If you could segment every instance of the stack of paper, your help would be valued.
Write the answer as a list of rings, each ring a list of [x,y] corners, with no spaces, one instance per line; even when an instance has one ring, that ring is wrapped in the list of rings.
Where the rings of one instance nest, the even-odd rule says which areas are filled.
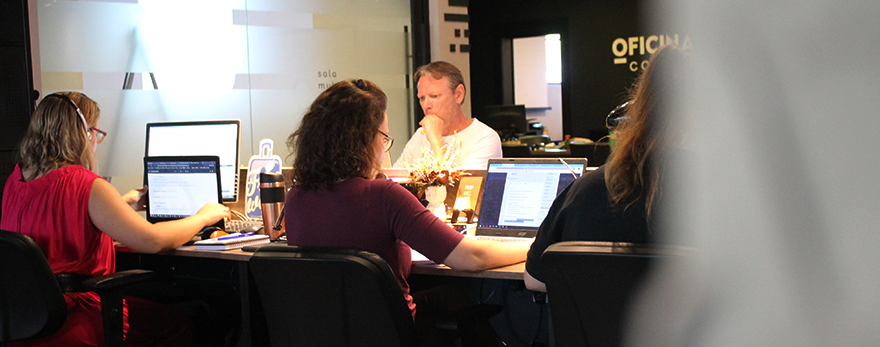
[[[232,234],[218,238],[198,241],[194,243],[196,250],[225,250],[238,249],[246,246],[258,244],[265,244],[270,242],[268,235],[256,235],[252,233],[245,233],[243,234]]]

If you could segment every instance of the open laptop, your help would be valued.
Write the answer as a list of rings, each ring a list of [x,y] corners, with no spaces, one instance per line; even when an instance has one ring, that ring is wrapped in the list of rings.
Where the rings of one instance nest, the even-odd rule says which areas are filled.
[[[144,158],[144,177],[148,187],[146,215],[147,220],[152,223],[180,219],[196,214],[205,204],[211,202],[222,204],[219,156],[151,156]],[[216,226],[223,228],[222,219]]]
[[[532,238],[536,236],[538,228],[543,221],[557,195],[577,178],[584,174],[588,161],[584,158],[504,158],[489,160],[480,206],[479,220],[474,232],[476,236],[527,238]]]

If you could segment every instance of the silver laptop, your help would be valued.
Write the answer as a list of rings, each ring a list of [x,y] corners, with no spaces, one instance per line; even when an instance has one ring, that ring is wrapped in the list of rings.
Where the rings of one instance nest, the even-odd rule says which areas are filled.
[[[478,236],[532,238],[536,236],[538,228],[546,216],[556,196],[577,178],[584,174],[588,161],[584,158],[504,158],[489,160],[480,206],[479,220],[474,234]]]

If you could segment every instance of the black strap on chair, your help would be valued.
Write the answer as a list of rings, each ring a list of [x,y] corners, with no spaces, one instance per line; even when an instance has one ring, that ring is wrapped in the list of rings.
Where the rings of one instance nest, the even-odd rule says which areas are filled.
[[[82,282],[92,277],[91,276],[80,274],[61,273],[59,274],[54,274],[61,288],[62,292],[66,293],[83,292],[87,291],[82,284]]]

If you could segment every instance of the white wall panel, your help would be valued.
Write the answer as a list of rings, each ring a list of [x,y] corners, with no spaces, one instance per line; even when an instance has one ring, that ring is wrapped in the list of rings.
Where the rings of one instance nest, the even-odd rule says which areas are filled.
[[[61,90],[82,91],[98,102],[102,109],[101,127],[111,134],[98,150],[101,176],[141,176],[145,123],[157,121],[228,119],[242,119],[241,165],[246,165],[262,137],[275,140],[275,153],[286,158],[288,151],[283,143],[298,124],[304,111],[321,91],[332,83],[349,78],[365,78],[377,83],[389,97],[388,112],[391,132],[399,140],[391,152],[392,159],[398,157],[408,136],[407,121],[411,116],[407,103],[411,93],[406,89],[407,63],[405,26],[411,25],[408,0],[257,0],[178,0],[139,0],[128,2],[38,0],[41,75],[44,95]],[[138,82],[132,90],[121,90],[126,72],[154,72],[159,90],[144,90]]]

